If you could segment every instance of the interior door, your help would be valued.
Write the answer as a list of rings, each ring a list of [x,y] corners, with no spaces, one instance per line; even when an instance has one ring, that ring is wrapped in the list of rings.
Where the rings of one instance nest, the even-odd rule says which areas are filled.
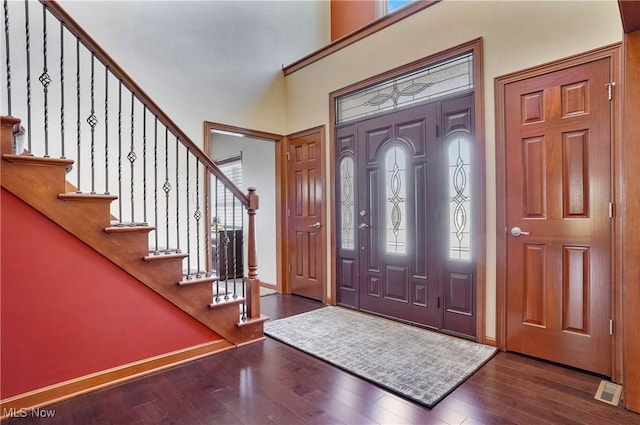
[[[358,122],[357,137],[359,147],[356,168],[358,178],[357,205],[359,288],[359,301],[361,309],[437,328],[441,327],[441,317],[439,313],[440,279],[441,274],[437,219],[437,208],[428,208],[428,204],[437,205],[439,182],[427,173],[430,168],[440,169],[436,143],[438,111],[437,104],[433,103]]]
[[[611,228],[609,208],[611,197],[610,106],[606,86],[610,81],[608,58],[509,84],[505,87],[506,137],[507,246],[507,349],[611,376],[611,341],[609,331],[611,292]]]
[[[322,208],[323,199],[321,141],[322,134],[318,131],[290,137],[288,155],[288,202],[287,211],[289,227],[288,232],[289,237],[288,246],[290,265],[290,280],[292,293],[318,300],[323,302],[324,276],[324,234]]]

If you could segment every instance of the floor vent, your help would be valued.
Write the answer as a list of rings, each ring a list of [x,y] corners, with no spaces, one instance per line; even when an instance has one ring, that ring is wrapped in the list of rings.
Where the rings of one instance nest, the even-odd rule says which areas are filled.
[[[621,396],[622,390],[622,386],[618,385],[614,383],[602,380],[597,390],[594,399],[616,406],[618,405]]]

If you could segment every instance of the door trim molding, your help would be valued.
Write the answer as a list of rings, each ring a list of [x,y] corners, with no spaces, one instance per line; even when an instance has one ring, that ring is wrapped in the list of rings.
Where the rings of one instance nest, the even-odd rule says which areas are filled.
[[[537,76],[606,58],[610,59],[610,70],[613,80],[621,82],[621,68],[620,63],[621,43],[613,44],[548,63],[494,78],[496,146],[496,319],[496,342],[499,349],[506,352],[506,330],[507,298],[506,285],[507,267],[506,260],[507,242],[506,161],[506,152],[505,91],[506,85]],[[611,105],[612,110],[611,136],[612,174],[611,178],[613,203],[619,204],[620,200],[619,188],[623,178],[621,165],[622,161],[620,149],[621,109],[620,96],[614,96]],[[620,221],[619,217],[614,217],[612,224],[611,268],[612,272],[612,313],[615,323],[622,323],[622,313],[620,308],[622,304],[620,278],[622,267],[620,254],[622,238]],[[615,382],[622,378],[622,332],[616,332],[613,337],[612,350],[612,377]]]
[[[327,195],[333,208],[330,213],[329,231],[331,255],[327,256],[331,272],[328,278],[331,283],[331,289],[327,304],[335,305],[337,289],[336,238],[336,181],[335,177],[336,165],[333,157],[335,150],[336,99],[341,96],[384,81],[392,79],[409,72],[423,68],[427,66],[466,52],[473,52],[474,58],[474,94],[475,122],[474,126],[477,164],[475,180],[478,184],[477,194],[478,198],[478,229],[476,251],[476,341],[495,346],[495,341],[486,337],[485,315],[486,307],[486,180],[485,138],[484,119],[484,90],[482,38],[478,38],[464,43],[352,84],[330,93],[329,98],[329,147],[328,151],[332,156],[329,162],[329,179],[328,186],[330,191]]]
[[[278,258],[282,258],[282,293],[290,294],[292,291],[291,279],[288,270],[288,266],[291,260],[285,241],[289,241],[289,218],[286,213],[286,207],[289,203],[288,190],[290,182],[288,178],[289,172],[289,163],[286,156],[290,146],[290,140],[299,138],[314,134],[319,134],[321,170],[321,187],[323,199],[323,204],[321,210],[322,223],[325,223],[324,228],[322,248],[322,254],[323,258],[329,258],[327,249],[329,237],[328,233],[332,227],[327,223],[326,201],[328,197],[326,178],[326,166],[327,162],[326,145],[326,125],[321,125],[284,136],[284,141],[281,152],[281,160],[284,164],[280,178],[281,184],[280,192],[282,196],[280,199],[281,203],[285,208],[280,208],[282,217],[281,220],[282,224],[281,229],[278,233],[281,237],[278,242]],[[335,301],[332,297],[332,292],[328,291],[329,285],[328,280],[329,276],[326,276],[326,265],[329,260],[322,262],[325,276],[323,284],[323,300],[324,304],[335,305]]]

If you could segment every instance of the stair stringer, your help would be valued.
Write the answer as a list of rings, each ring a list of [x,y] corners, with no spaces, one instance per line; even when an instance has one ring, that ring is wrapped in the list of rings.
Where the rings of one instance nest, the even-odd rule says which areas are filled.
[[[211,285],[191,285],[182,287],[177,284],[182,280],[182,257],[170,258],[163,261],[145,261],[144,257],[149,255],[147,232],[106,233],[105,229],[110,226],[110,202],[117,197],[101,195],[71,196],[74,201],[64,200],[59,196],[65,192],[66,168],[74,161],[11,155],[2,155],[1,186],[56,223],[144,284],[230,342],[237,345],[263,339],[263,320],[255,321],[240,327],[238,305],[219,306],[214,310],[209,308],[213,295]]]

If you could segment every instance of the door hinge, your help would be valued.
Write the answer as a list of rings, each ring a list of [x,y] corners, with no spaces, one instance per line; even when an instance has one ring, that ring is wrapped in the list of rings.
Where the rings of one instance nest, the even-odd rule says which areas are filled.
[[[613,319],[610,319],[609,322],[609,334],[612,335],[613,335],[614,326],[613,323]]]
[[[289,161],[290,159],[290,152],[286,152],[286,160]]]
[[[613,204],[611,201],[608,206],[609,219],[614,217],[614,209]]]
[[[437,125],[436,124],[435,129],[436,130],[435,133],[436,133],[435,136],[437,139],[439,136],[439,126]]]
[[[440,296],[438,296],[437,299],[437,307],[439,310],[440,306]]]
[[[615,86],[615,82],[609,82],[611,83],[606,83],[605,85],[607,88],[608,96],[608,100],[611,101],[613,97],[613,87]]]
[[[287,208],[287,216],[290,217],[290,210],[291,209]]]
[[[292,269],[292,267],[289,263],[288,268],[288,272],[291,273]]]

